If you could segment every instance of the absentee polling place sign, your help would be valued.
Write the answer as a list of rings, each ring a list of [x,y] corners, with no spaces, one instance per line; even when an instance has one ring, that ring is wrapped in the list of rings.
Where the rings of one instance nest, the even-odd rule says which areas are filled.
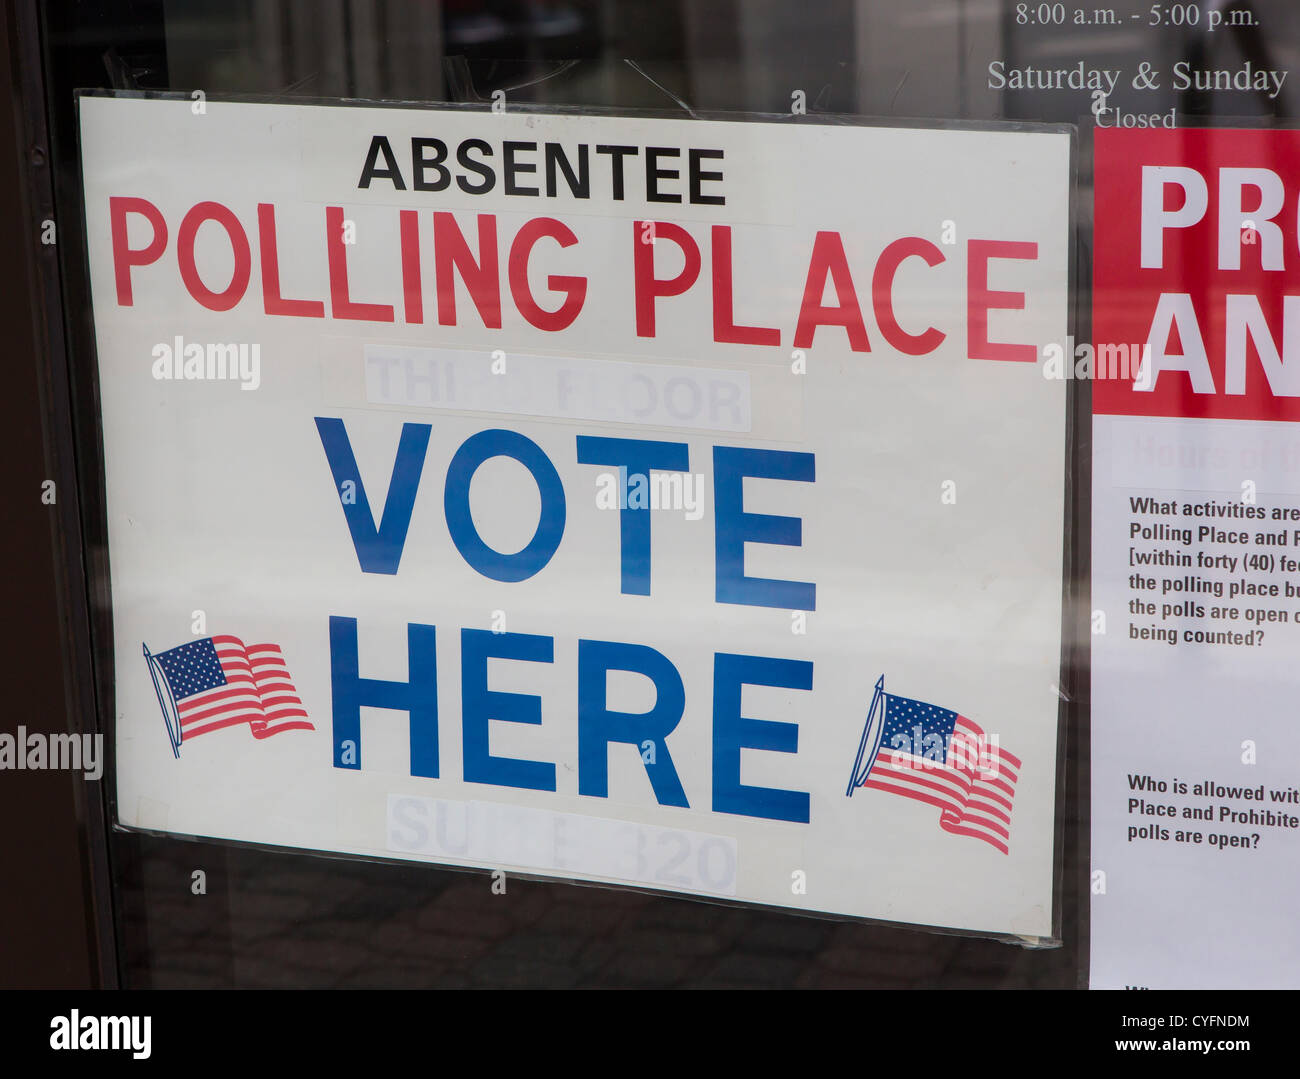
[[[870,918],[1038,937],[1051,935],[1065,441],[1065,384],[1041,376],[1038,350],[1066,336],[1069,136],[1060,132],[928,130],[825,125],[82,97],[81,132],[105,457],[116,673],[116,808],[122,825],[183,834],[588,880]]]

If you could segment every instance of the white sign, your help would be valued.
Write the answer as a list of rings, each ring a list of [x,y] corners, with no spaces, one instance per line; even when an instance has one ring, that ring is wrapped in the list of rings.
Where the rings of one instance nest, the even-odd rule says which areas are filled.
[[[1097,136],[1093,331],[1097,336],[1093,392],[1091,872],[1090,983],[1095,988],[1300,988],[1295,909],[1300,896],[1300,739],[1295,717],[1300,681],[1300,408],[1294,311],[1300,286],[1296,215],[1281,212],[1281,194],[1300,183],[1300,134],[1293,130],[1179,129],[1175,131],[1108,131]],[[1102,357],[1127,351],[1129,370],[1103,371]]]
[[[193,835],[633,885],[805,910],[1037,938],[1053,935],[1052,865],[1061,615],[1065,392],[1032,362],[1067,330],[1069,136],[1059,132],[931,130],[380,108],[307,106],[89,97],[80,101],[87,223],[100,372],[116,664],[117,812],[122,825]]]

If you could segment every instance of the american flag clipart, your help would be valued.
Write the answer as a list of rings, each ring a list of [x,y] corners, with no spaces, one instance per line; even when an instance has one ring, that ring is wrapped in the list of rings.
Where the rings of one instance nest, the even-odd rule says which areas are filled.
[[[144,654],[164,718],[174,755],[178,757],[181,745],[193,737],[236,725],[247,725],[254,738],[262,739],[290,730],[315,730],[291,680],[279,645],[267,643],[247,645],[232,635],[213,635],[153,655],[145,645]]]
[[[950,833],[977,838],[1007,855],[1014,795],[1022,761],[993,742],[990,746],[982,728],[957,712],[885,692],[883,675],[878,680],[846,794],[850,797],[858,787],[884,791],[939,807],[941,829]]]

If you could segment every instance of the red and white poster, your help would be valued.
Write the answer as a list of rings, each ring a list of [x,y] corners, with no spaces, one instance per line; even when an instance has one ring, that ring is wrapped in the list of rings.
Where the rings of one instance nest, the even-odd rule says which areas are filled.
[[[1093,377],[1092,897],[1091,982],[1094,987],[1300,986],[1300,934],[1293,914],[1300,889],[1300,533],[1300,154],[1300,131],[1226,130],[1097,131],[1095,142],[1094,342],[1076,349],[1074,377]]]

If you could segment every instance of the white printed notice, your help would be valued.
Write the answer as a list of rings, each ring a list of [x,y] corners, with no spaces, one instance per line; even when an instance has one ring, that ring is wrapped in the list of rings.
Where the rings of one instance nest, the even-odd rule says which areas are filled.
[[[80,100],[86,215],[100,379],[115,653],[116,815],[125,827],[569,879],[1043,940],[1052,936],[1065,462],[1065,383],[1040,377],[1038,347],[1066,333],[1070,141],[1060,130],[915,130],[781,122],[729,122],[87,96]]]
[[[1207,988],[1300,986],[1300,933],[1294,911],[1300,898],[1300,426],[1300,283],[1296,230],[1300,137],[1296,132],[1183,130],[1166,132],[1097,132],[1094,345],[1094,376],[1091,984],[1096,987]]]

